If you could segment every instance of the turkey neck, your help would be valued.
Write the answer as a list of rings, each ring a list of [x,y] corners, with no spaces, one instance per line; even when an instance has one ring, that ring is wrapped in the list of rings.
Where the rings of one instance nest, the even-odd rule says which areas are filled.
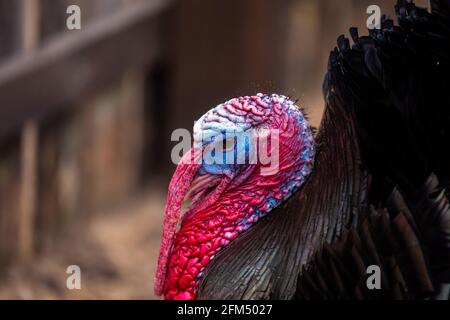
[[[295,292],[296,282],[302,267],[308,260],[313,252],[319,248],[326,242],[338,238],[347,226],[356,225],[367,206],[367,192],[369,181],[367,173],[360,166],[360,149],[356,135],[352,115],[343,108],[332,94],[328,99],[327,105],[316,140],[317,153],[314,170],[303,188],[266,218],[237,239],[221,252],[208,266],[198,292],[198,299],[290,299]]]

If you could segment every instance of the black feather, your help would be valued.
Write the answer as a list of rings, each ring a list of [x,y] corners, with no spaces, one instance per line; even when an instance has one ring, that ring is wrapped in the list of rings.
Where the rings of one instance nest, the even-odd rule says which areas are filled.
[[[432,13],[418,7],[411,1],[399,0],[396,6],[398,25],[384,16],[381,30],[371,30],[368,36],[361,36],[355,28],[349,29],[353,44],[343,35],[338,38],[336,48],[331,52],[323,88],[326,107],[322,123],[316,136],[317,152],[315,169],[305,186],[289,200],[223,250],[208,267],[198,293],[200,299],[387,299],[449,298],[450,266],[450,125],[450,0],[432,0]],[[372,264],[379,265],[382,271],[382,291],[371,291],[366,286],[366,267]]]

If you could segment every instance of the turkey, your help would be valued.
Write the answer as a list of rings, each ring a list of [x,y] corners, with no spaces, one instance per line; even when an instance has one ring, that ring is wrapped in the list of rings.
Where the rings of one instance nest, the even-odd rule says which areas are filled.
[[[323,87],[326,108],[318,132],[309,127],[304,111],[286,96],[261,94],[233,99],[209,111],[194,126],[195,146],[180,161],[169,187],[160,254],[155,282],[155,293],[171,299],[449,299],[450,267],[450,100],[450,0],[432,0],[430,11],[417,7],[412,1],[398,0],[396,7],[398,24],[383,16],[381,29],[370,30],[368,36],[361,36],[355,28],[350,29],[351,41],[344,36],[338,37],[337,46],[331,53]],[[248,161],[261,142],[251,138],[256,131],[258,137],[277,133],[264,146],[269,155],[279,155],[276,168],[263,159]],[[378,266],[381,277],[381,289],[373,290],[367,286],[368,266]],[[232,160],[241,157],[245,162],[207,162],[198,159],[213,146],[211,154],[217,158],[217,150],[224,150],[218,158]],[[183,215],[182,204],[186,199],[190,203]]]

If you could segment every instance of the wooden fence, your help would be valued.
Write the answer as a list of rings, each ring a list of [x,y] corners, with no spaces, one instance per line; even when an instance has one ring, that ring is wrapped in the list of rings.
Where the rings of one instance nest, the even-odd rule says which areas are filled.
[[[68,223],[115,202],[120,202],[141,189],[152,176],[174,167],[170,160],[170,134],[174,128],[191,128],[194,120],[210,107],[220,102],[223,98],[260,90],[277,90],[272,83],[280,83],[283,74],[279,69],[283,59],[284,39],[280,34],[287,19],[290,0],[280,6],[276,0],[261,1],[255,0],[192,0],[186,1],[150,0],[0,0],[0,269],[13,261],[29,261],[42,249],[52,244]],[[78,4],[82,9],[82,30],[69,32],[65,26],[65,9],[70,4]],[[270,51],[266,50],[267,40],[274,46]]]
[[[170,159],[170,133],[177,128],[192,128],[193,121],[209,108],[230,97],[263,91],[283,93],[306,100],[307,107],[320,97],[320,84],[325,70],[328,51],[333,47],[337,34],[346,32],[350,24],[363,25],[366,16],[365,8],[372,0],[305,0],[15,0],[0,0],[0,269],[15,260],[28,261],[43,248],[51,244],[70,222],[128,197],[139,190],[157,174],[165,174],[174,166]],[[82,9],[82,30],[69,32],[66,27],[66,6],[77,3]],[[392,5],[395,0],[385,0],[383,9]]]
[[[28,260],[59,233],[67,221],[90,212],[112,201],[119,201],[141,186],[142,151],[149,143],[152,121],[146,121],[147,109],[158,102],[158,95],[151,93],[165,88],[162,81],[153,81],[154,77],[164,78],[173,2],[165,0],[139,1],[108,1],[106,15],[100,1],[0,0],[0,246],[0,267],[14,260]],[[83,25],[80,31],[65,31],[66,5],[79,4],[83,9]]]

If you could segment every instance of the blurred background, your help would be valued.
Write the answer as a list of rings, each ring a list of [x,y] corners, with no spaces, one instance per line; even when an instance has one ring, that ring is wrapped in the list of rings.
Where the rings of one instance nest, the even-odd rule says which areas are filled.
[[[210,108],[232,97],[260,92],[285,94],[297,99],[310,115],[315,126],[319,124],[323,108],[321,89],[329,52],[334,47],[336,37],[355,25],[365,34],[368,5],[377,4],[392,17],[395,0],[65,0],[0,0],[0,299],[153,299],[153,277],[158,253],[166,189],[174,166],[170,161],[171,133],[176,128],[191,129],[195,120]],[[81,290],[68,290],[66,268],[70,265],[79,265],[82,273]],[[76,4],[81,8],[81,30],[67,30],[67,5]]]

